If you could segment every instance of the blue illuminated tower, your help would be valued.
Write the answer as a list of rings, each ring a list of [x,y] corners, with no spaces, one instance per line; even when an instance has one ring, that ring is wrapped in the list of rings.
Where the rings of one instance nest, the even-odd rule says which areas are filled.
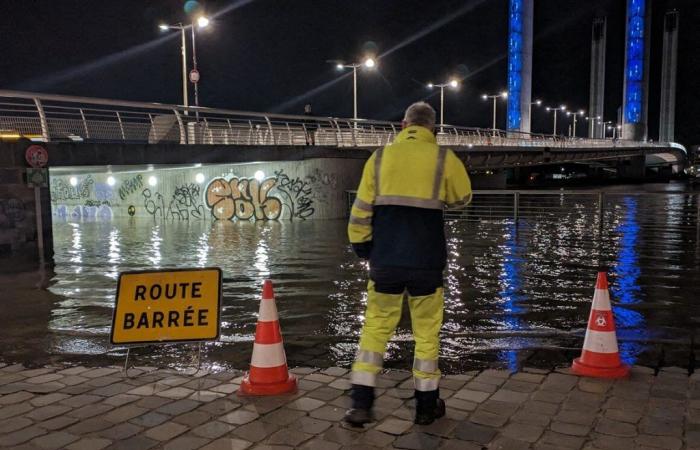
[[[622,125],[622,139],[646,140],[647,134],[649,67],[649,43],[651,14],[651,0],[627,0],[627,11],[624,83]]]
[[[508,131],[517,131],[530,132],[531,125],[530,114],[531,98],[532,68],[533,18],[534,0],[510,0],[509,13],[508,70],[508,94],[507,127]]]

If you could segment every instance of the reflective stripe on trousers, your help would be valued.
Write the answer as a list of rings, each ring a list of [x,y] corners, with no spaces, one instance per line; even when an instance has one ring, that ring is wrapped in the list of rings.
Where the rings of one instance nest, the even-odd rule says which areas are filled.
[[[368,296],[365,322],[360,341],[360,349],[352,369],[351,383],[369,386],[376,386],[376,377],[382,367],[382,359],[388,342],[392,337],[400,319],[404,294],[388,294],[376,292],[374,281],[368,283]],[[424,296],[409,296],[408,300],[411,317],[414,339],[416,343],[413,373],[416,389],[420,391],[431,391],[438,388],[440,373],[438,366],[439,342],[439,332],[442,325],[444,298],[442,288],[438,288],[434,293]]]

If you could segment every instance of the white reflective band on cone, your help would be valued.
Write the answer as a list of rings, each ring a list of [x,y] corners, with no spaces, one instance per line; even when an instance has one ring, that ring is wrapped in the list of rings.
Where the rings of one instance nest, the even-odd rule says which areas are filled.
[[[357,355],[356,360],[357,362],[361,362],[370,364],[380,368],[383,366],[383,356],[381,353],[363,350],[360,350]]]
[[[351,374],[351,383],[354,384],[366,386],[375,387],[376,385],[376,375],[372,373],[361,371],[353,371]]]
[[[419,371],[428,373],[432,373],[437,372],[438,368],[438,360],[426,360],[414,358],[413,369]]]
[[[602,353],[618,353],[618,347],[615,332],[610,331],[602,332],[588,329],[586,335],[584,342],[583,349],[593,352]]]
[[[260,304],[258,321],[266,322],[279,320],[278,314],[274,300],[263,299]]]
[[[254,343],[253,351],[251,361],[251,365],[256,367],[263,368],[277,367],[286,364],[286,358],[282,342],[274,344],[264,344]]]
[[[426,392],[430,391],[434,391],[438,389],[439,385],[439,378],[431,378],[427,379],[414,377],[414,381],[415,389],[418,391]]]
[[[595,289],[594,296],[592,304],[592,309],[603,311],[607,311],[611,310],[611,305],[610,300],[609,293],[607,289]]]

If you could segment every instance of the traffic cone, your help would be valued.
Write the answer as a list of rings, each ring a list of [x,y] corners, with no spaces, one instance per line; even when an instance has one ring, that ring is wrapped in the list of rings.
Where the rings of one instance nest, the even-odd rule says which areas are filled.
[[[238,391],[238,395],[252,395],[259,396],[276,395],[295,392],[297,388],[297,381],[293,374],[289,374],[283,344],[277,309],[275,302],[272,284],[271,280],[265,280],[260,306],[250,369],[249,373],[245,376]]]
[[[581,356],[573,361],[572,372],[578,375],[602,378],[622,378],[628,376],[630,367],[621,363],[617,342],[614,319],[610,302],[607,275],[605,271],[599,271],[588,325]]]

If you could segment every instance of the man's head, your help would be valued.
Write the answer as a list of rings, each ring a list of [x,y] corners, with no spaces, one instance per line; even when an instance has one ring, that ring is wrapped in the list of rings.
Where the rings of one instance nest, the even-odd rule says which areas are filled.
[[[415,125],[425,127],[432,131],[434,130],[436,119],[436,113],[432,106],[425,102],[420,101],[415,103],[414,103],[407,108],[402,124],[404,128]]]

